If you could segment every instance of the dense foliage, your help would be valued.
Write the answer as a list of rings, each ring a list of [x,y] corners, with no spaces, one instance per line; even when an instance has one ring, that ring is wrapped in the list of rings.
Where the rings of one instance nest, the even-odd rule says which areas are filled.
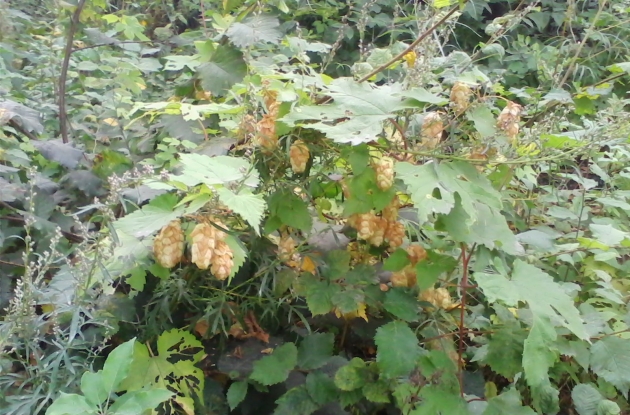
[[[630,110],[630,4],[629,0],[572,1],[436,0],[424,2],[383,1],[227,0],[28,2],[0,1],[0,370],[0,414],[360,414],[451,415],[546,414],[613,415],[630,411],[630,279]]]

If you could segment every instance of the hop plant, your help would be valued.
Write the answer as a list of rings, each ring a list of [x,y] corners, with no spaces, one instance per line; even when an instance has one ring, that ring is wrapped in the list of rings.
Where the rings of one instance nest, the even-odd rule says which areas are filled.
[[[509,100],[506,107],[502,110],[497,119],[497,127],[503,131],[512,142],[515,140],[519,132],[520,115],[522,111],[522,107],[519,105]]]
[[[455,83],[451,90],[450,96],[450,100],[452,105],[457,112],[462,112],[466,110],[469,105],[469,100],[472,95],[472,91],[470,87],[466,84],[461,82],[455,82]]]
[[[415,268],[412,266],[407,266],[400,271],[392,273],[390,280],[392,286],[397,287],[406,287],[410,288],[415,286],[417,282],[417,274]]]
[[[305,143],[301,140],[297,140],[290,146],[290,158],[291,166],[294,172],[299,174],[304,172],[308,161],[310,156],[309,150]]]
[[[291,260],[295,252],[296,248],[296,243],[294,239],[290,236],[283,236],[278,243],[278,249],[277,251],[278,257],[281,261],[286,262]]]
[[[215,243],[215,247],[213,253],[211,263],[211,273],[219,280],[225,280],[231,273],[233,265],[233,253],[229,246],[225,241],[217,240]]]
[[[153,248],[156,262],[166,268],[171,268],[181,261],[184,253],[184,234],[182,230],[180,220],[173,220],[161,229],[154,241]]]
[[[274,150],[277,146],[278,139],[276,133],[276,128],[275,123],[276,119],[276,115],[272,114],[265,114],[262,119],[258,122],[256,130],[257,130],[254,143],[257,146],[262,147],[265,151],[270,151]]]
[[[385,238],[388,242],[391,249],[396,249],[402,245],[405,234],[405,230],[404,225],[400,222],[389,222],[387,229],[385,233]]]
[[[207,270],[211,263],[216,245],[217,241],[216,236],[216,229],[211,225],[207,223],[201,223],[196,225],[191,234],[192,243],[191,247],[192,261],[199,269]]]
[[[377,247],[382,245],[384,241],[385,235],[388,225],[388,221],[381,217],[376,217],[373,219],[375,224],[374,227],[374,231],[370,237],[369,236],[368,242],[372,245]]]
[[[448,291],[444,288],[430,288],[419,293],[418,300],[427,302],[431,303],[434,307],[444,309],[449,309],[453,304],[452,299]]]
[[[394,222],[398,220],[398,215],[400,203],[398,196],[395,196],[392,200],[383,210],[381,214],[383,218],[390,222]]]
[[[376,173],[377,186],[382,190],[387,190],[392,187],[394,180],[394,160],[389,157],[380,157],[372,162],[373,167]]]
[[[430,112],[425,115],[423,122],[422,129],[422,145],[427,148],[431,149],[435,149],[440,142],[442,137],[442,133],[444,129],[443,123],[440,114],[437,112]]]
[[[358,239],[365,240],[369,240],[373,236],[375,231],[376,231],[378,219],[375,214],[371,213],[357,214],[353,215],[348,219],[348,223],[357,230],[357,235]]]
[[[421,246],[417,244],[410,244],[406,250],[411,264],[415,266],[419,262],[425,260],[427,257],[427,253],[425,249]]]

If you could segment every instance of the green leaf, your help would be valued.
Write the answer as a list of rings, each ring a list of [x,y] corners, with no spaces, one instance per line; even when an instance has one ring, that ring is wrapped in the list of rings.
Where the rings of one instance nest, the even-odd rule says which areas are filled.
[[[342,288],[337,284],[319,281],[312,281],[305,287],[306,291],[306,299],[309,309],[314,316],[329,313],[333,308],[333,298]]]
[[[576,410],[579,415],[597,415],[597,408],[599,404],[604,398],[598,390],[590,384],[578,384],[573,389],[571,393],[571,397]]]
[[[202,370],[197,367],[204,355],[203,345],[198,341],[194,335],[184,330],[172,329],[161,334],[157,341],[157,349],[150,353],[146,345],[136,342],[133,361],[130,366],[128,376],[122,383],[120,390],[134,391],[149,387],[163,389],[172,390],[176,393],[165,406],[168,411],[178,406],[187,411],[194,412],[195,403],[192,397],[204,390],[204,378]]]
[[[417,298],[406,290],[401,288],[392,288],[386,292],[383,305],[384,309],[396,317],[409,322],[414,322],[418,321],[419,315],[419,308]]]
[[[228,156],[221,156],[211,157],[201,154],[180,154],[179,157],[182,164],[182,172],[178,175],[174,174],[170,176],[171,179],[181,182],[190,187],[196,186],[200,184],[204,184],[208,186],[223,185],[233,182],[237,182],[249,187],[254,188],[258,186],[260,180],[258,172],[251,165],[246,159]]]
[[[73,394],[67,394],[63,392],[60,392],[60,396],[47,408],[46,415],[86,415],[97,414],[98,410],[98,407],[91,405],[84,396]]]
[[[554,345],[557,335],[555,329],[547,316],[540,317],[534,313],[533,324],[528,338],[524,341],[523,358],[523,368],[526,380],[532,391],[532,395],[534,399],[534,406],[539,410],[545,413],[551,412],[555,413],[559,410],[558,395],[558,391],[552,387],[548,374],[549,369],[554,365],[558,358],[558,354],[555,350]]]
[[[608,336],[596,342],[591,348],[591,370],[596,374],[612,384],[626,397],[628,396],[628,391],[630,387],[630,341],[616,336]]]
[[[511,278],[500,273],[489,273],[477,272],[472,276],[477,282],[490,303],[502,300],[508,306],[517,307],[519,300],[527,303],[535,317],[545,317],[553,321],[557,320],[568,329],[581,339],[587,339],[588,335],[585,331],[580,313],[575,306],[573,300],[567,295],[567,291],[549,275],[538,268],[521,260],[516,260]],[[578,289],[573,284],[571,288]]]
[[[285,381],[288,377],[289,373],[296,366],[298,353],[296,346],[292,343],[286,343],[281,346],[277,347],[270,356],[266,356],[254,363],[254,369],[249,378],[265,385],[273,385]]]
[[[390,255],[384,262],[383,266],[383,270],[396,272],[401,270],[405,267],[410,264],[410,262],[406,250],[399,248]]]
[[[488,401],[488,405],[482,415],[537,415],[531,408],[522,406],[522,400],[519,392],[515,389],[510,389],[509,391],[504,393],[489,400]]]
[[[458,394],[448,389],[434,385],[430,385],[422,388],[419,397],[423,405],[418,406],[415,410],[409,413],[415,415],[433,415],[437,414],[460,415],[470,415],[467,409],[465,400]]]
[[[333,250],[326,253],[324,262],[325,264],[322,271],[323,275],[330,280],[336,281],[344,278],[350,269],[351,254],[346,250]]]
[[[496,134],[496,121],[490,109],[483,105],[480,105],[468,111],[466,115],[468,119],[474,123],[476,129],[480,134],[482,138],[485,138],[493,136]]]
[[[105,400],[109,398],[112,392],[111,390],[106,390],[103,385],[102,370],[96,373],[92,372],[85,372],[81,378],[81,391],[90,404],[96,407],[102,404]]]
[[[241,51],[233,47],[226,45],[220,45],[212,55],[210,62],[205,63],[197,67],[197,73],[205,90],[209,91],[218,96],[225,94],[234,84],[241,82],[247,73],[247,66]]]
[[[332,296],[331,300],[333,304],[340,312],[344,314],[352,312],[358,310],[360,304],[365,302],[365,294],[362,289],[358,289],[346,288],[347,289],[340,290]]]
[[[306,386],[310,396],[319,405],[323,405],[335,401],[339,392],[335,385],[334,380],[325,373],[317,371],[318,372],[312,372],[307,375],[306,382]]]
[[[428,251],[427,259],[419,262],[416,266],[417,278],[418,287],[423,290],[433,287],[442,274],[450,272],[458,266],[457,260],[450,256],[438,254],[432,251]]]
[[[316,411],[319,407],[313,400],[309,394],[307,387],[304,385],[290,390],[279,398],[276,402],[277,406],[273,414],[276,415],[308,415]]]
[[[597,411],[597,415],[619,415],[621,412],[621,410],[617,403],[607,399],[601,401],[598,406]]]
[[[135,342],[135,338],[134,338],[116,347],[109,355],[106,360],[101,372],[101,379],[104,390],[110,393],[120,390],[119,385],[128,375],[133,358],[133,354]]]
[[[359,358],[353,358],[348,364],[338,369],[335,375],[334,382],[337,387],[343,391],[353,391],[362,387],[367,383],[367,368],[364,361]]]
[[[432,104],[442,106],[448,104],[449,100],[443,97],[438,96],[430,92],[423,88],[416,87],[402,93],[401,92],[401,96],[412,99],[424,104]]]
[[[523,347],[527,332],[516,323],[499,326],[494,330],[488,341],[487,350],[484,360],[491,367],[493,371],[511,380],[517,373],[522,372]]]
[[[127,392],[115,401],[113,405],[109,409],[108,413],[117,414],[140,414],[152,409],[156,409],[161,403],[170,399],[173,395],[173,393],[165,389],[153,389],[149,390],[139,390]]]
[[[299,345],[297,365],[302,369],[309,370],[317,369],[325,365],[329,358],[332,356],[334,343],[334,335],[331,333],[313,333],[303,339]]]
[[[389,387],[387,383],[381,380],[377,381],[368,383],[369,384],[364,385],[362,390],[364,395],[367,400],[372,402],[379,403],[390,403],[389,394]]]
[[[256,232],[260,236],[260,227],[266,206],[265,202],[261,194],[253,194],[250,192],[246,191],[236,194],[226,188],[220,188],[216,190],[220,200],[230,209],[244,218]]]
[[[247,392],[248,387],[248,383],[244,381],[238,381],[231,384],[227,392],[227,401],[229,406],[232,411],[245,399]]]
[[[485,206],[489,209],[500,212],[502,208],[501,196],[486,178],[480,175],[474,167],[468,163],[460,162],[427,163],[417,166],[403,161],[395,164],[396,175],[406,184],[418,213],[421,224],[427,221],[429,217],[435,214],[448,214],[455,206],[455,194],[460,195],[462,207],[469,217],[469,222],[473,223],[479,219],[479,206]]]
[[[282,36],[282,34],[279,29],[280,24],[277,18],[269,15],[256,14],[248,17],[241,22],[236,22],[231,25],[227,31],[226,35],[234,45],[240,48],[247,48],[260,42],[264,42],[277,44]]]
[[[422,352],[415,334],[406,323],[398,321],[394,321],[378,328],[375,337],[375,341],[377,348],[377,361],[383,375],[387,377],[396,377],[408,375],[415,366],[415,362]]]
[[[183,213],[184,207],[174,208],[179,200],[175,194],[164,194],[155,198],[148,204],[126,216],[114,222],[114,228],[136,238],[143,238],[155,233],[172,221],[179,218]]]
[[[270,221],[275,219],[274,226],[269,226],[269,223],[265,228],[265,232],[269,233],[274,231],[278,222],[285,225],[307,232],[311,231],[313,224],[312,217],[308,209],[308,204],[291,191],[285,189],[281,189],[271,195],[268,201],[270,214]]]
[[[351,197],[345,201],[344,208],[344,214],[349,215],[357,213],[364,213],[373,209],[379,211],[386,207],[391,201],[395,194],[395,190],[393,187],[384,191],[377,187],[376,174],[373,169],[366,169],[360,174],[355,174],[348,183],[351,195]]]
[[[350,164],[352,170],[355,175],[361,175],[364,171],[370,167],[370,158],[369,149],[366,144],[359,144],[361,145],[348,147],[344,152],[344,154]]]
[[[364,83],[359,83],[351,78],[337,78],[329,85],[324,87],[322,93],[332,97],[333,104],[297,107],[280,120],[291,126],[302,126],[320,131],[335,142],[342,143],[350,143],[356,145],[369,142],[376,139],[382,131],[382,122],[393,116],[394,111],[412,106],[403,103],[401,97],[397,94],[400,90],[399,86],[391,85],[375,86]],[[310,124],[302,121],[316,121]]]

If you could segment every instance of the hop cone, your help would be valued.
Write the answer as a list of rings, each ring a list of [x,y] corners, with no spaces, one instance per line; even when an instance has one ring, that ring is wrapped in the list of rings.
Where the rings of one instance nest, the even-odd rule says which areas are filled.
[[[373,162],[373,167],[376,173],[377,186],[382,190],[388,190],[393,185],[394,179],[394,160],[389,157],[382,157]]]
[[[432,149],[436,148],[441,140],[444,128],[443,123],[440,116],[437,112],[430,112],[425,115],[423,122],[422,129],[422,145],[427,148]]]
[[[278,248],[277,253],[280,260],[284,262],[291,261],[292,257],[296,250],[296,242],[292,237],[288,236],[283,236],[280,240],[278,244]]]
[[[171,268],[181,261],[184,253],[184,234],[181,228],[181,224],[179,220],[173,220],[167,225],[163,227],[155,238],[153,248],[156,261],[165,268]]]
[[[375,231],[377,226],[378,218],[372,213],[366,213],[360,214],[353,215],[349,218],[348,223],[357,230],[357,235],[358,239],[369,240],[373,235]]]
[[[453,305],[451,297],[448,291],[444,288],[431,288],[421,292],[417,298],[421,301],[425,301],[431,303],[434,307],[444,309],[449,309]]]
[[[276,148],[278,140],[276,133],[276,128],[275,123],[276,119],[275,115],[271,114],[265,114],[262,119],[258,122],[257,127],[258,133],[255,138],[255,144],[265,150],[270,151]]]
[[[372,245],[377,247],[382,245],[384,241],[385,235],[388,225],[388,221],[381,217],[376,217],[372,220],[374,220],[374,231],[370,237],[369,236],[368,242]]]
[[[389,242],[390,249],[394,249],[402,245],[405,234],[405,229],[403,224],[399,222],[390,222],[385,233],[385,239]]]
[[[470,87],[466,84],[461,82],[456,82],[451,90],[450,96],[450,100],[453,106],[458,112],[462,112],[466,110],[469,104],[469,100],[472,95],[472,91]]]
[[[511,140],[515,140],[519,132],[519,127],[520,115],[522,110],[521,106],[513,102],[509,101],[498,117],[497,120],[497,127],[503,131]]]
[[[225,280],[231,273],[233,265],[233,253],[227,243],[220,240],[216,241],[211,263],[211,273],[219,280]]]
[[[292,170],[296,173],[302,173],[305,171],[308,160],[309,160],[310,154],[309,150],[305,143],[301,140],[297,140],[291,145],[290,152],[290,159]]]
[[[427,257],[427,253],[425,249],[421,246],[416,244],[411,244],[406,249],[409,259],[412,265],[416,265],[417,263],[426,259]]]
[[[191,234],[192,244],[191,248],[192,256],[192,262],[200,269],[206,269],[210,266],[217,241],[216,236],[216,230],[213,226],[206,223],[201,223],[196,225]]]
[[[383,209],[382,213],[382,217],[388,221],[393,222],[397,221],[398,217],[399,208],[400,202],[398,196],[395,196],[389,204]]]

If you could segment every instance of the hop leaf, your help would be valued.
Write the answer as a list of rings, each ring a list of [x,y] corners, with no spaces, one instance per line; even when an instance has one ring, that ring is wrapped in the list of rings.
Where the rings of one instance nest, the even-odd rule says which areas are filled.
[[[291,145],[290,152],[290,159],[292,170],[296,173],[302,173],[305,171],[308,160],[309,160],[310,154],[309,150],[305,143],[301,140],[297,140]]]
[[[172,268],[182,259],[184,252],[184,234],[181,228],[181,224],[179,220],[174,220],[160,230],[154,241],[153,249],[156,260],[159,264],[166,268]]]
[[[196,225],[191,234],[192,243],[191,247],[192,261],[199,269],[208,269],[211,263],[217,240],[216,237],[216,229],[212,226],[206,223],[201,223]]]
[[[462,112],[466,110],[469,105],[469,100],[472,95],[472,91],[470,87],[466,84],[461,82],[456,82],[451,90],[450,96],[450,100],[453,106],[458,112]]]
[[[211,273],[219,280],[225,280],[231,273],[233,265],[233,253],[232,251],[225,241],[216,240],[211,262]]]
[[[373,166],[376,173],[376,177],[377,185],[381,190],[388,190],[393,185],[394,179],[394,160],[389,157],[382,157],[372,162]]]

